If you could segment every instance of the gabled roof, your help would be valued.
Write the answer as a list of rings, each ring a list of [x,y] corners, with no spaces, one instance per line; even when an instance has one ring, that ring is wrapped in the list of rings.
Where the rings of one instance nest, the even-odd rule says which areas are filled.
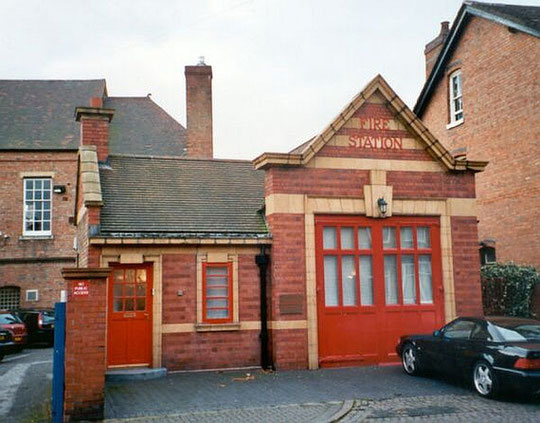
[[[106,92],[105,79],[97,80],[0,80],[0,150],[77,150],[79,145],[80,125],[74,118],[75,107],[88,104],[91,97],[102,97]]]
[[[442,76],[447,62],[458,44],[464,29],[471,17],[475,16],[490,20],[536,37],[540,37],[540,7],[534,6],[521,6],[492,3],[483,3],[471,1],[465,1],[460,8],[439,55],[425,83],[413,109],[416,114],[421,117],[424,111],[428,101],[439,80]]]
[[[264,172],[254,170],[251,162],[234,160],[201,160],[175,157],[165,158],[110,155],[110,168],[102,167],[100,173],[103,206],[101,212],[100,236],[126,238],[225,238],[230,237],[248,238],[269,237],[261,210],[264,197]]]
[[[186,129],[181,125],[153,101],[149,96],[144,97],[108,97],[104,99],[103,107],[116,110],[109,129],[109,149],[111,154],[123,154],[165,156],[184,156],[186,144]]]
[[[321,133],[309,141],[296,148],[289,153],[265,153],[256,158],[253,162],[256,169],[263,169],[273,166],[305,166],[373,94],[378,91],[386,100],[386,105],[395,112],[396,116],[425,145],[425,149],[434,159],[439,161],[449,170],[467,170],[482,171],[488,163],[482,161],[456,160],[446,149],[430,132],[419,119],[396,94],[381,75],[377,75],[339,114]]]
[[[186,138],[186,129],[148,97],[108,97],[104,78],[98,80],[0,80],[0,150],[77,150],[80,142],[80,124],[75,121],[74,112],[76,107],[88,105],[91,97],[103,98],[105,108],[116,109],[109,129],[109,145],[111,153],[124,154],[138,154],[158,156],[185,156]]]

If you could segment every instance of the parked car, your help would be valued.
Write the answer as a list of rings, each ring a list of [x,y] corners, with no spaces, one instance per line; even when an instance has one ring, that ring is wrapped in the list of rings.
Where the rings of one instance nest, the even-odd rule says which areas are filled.
[[[483,397],[494,397],[502,392],[511,390],[528,394],[540,393],[540,320],[505,317],[496,317],[474,318],[465,317],[456,319],[430,335],[410,335],[401,337],[396,350],[402,361],[403,368],[408,375],[417,375],[426,370],[433,370],[469,378],[478,394]]]
[[[0,329],[0,362],[4,357],[4,356],[14,351],[15,345],[13,341],[13,337],[11,332],[9,330],[5,329]]]
[[[12,311],[25,323],[27,331],[29,344],[44,343],[50,346],[54,345],[54,323],[55,319],[54,314],[54,309],[19,309]]]
[[[22,350],[27,343],[27,335],[26,326],[20,318],[14,312],[4,311],[0,313],[0,329],[4,329],[8,330],[12,333],[15,346],[16,350]]]

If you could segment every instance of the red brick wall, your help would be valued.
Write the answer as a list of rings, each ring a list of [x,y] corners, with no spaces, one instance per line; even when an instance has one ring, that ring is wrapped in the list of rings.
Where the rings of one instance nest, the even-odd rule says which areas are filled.
[[[94,117],[88,117],[82,116],[80,121],[81,123],[81,141],[83,145],[96,146],[97,151],[98,161],[102,162],[106,160],[109,154],[109,122],[108,117],[102,117],[98,118]]]
[[[60,268],[75,264],[75,253],[72,248],[75,229],[69,220],[74,214],[77,156],[76,152],[1,152],[0,157],[0,231],[10,236],[9,240],[4,243],[0,240],[0,286],[17,286],[21,288],[21,307],[50,307],[60,299],[60,291],[64,286]],[[20,172],[54,172],[53,184],[66,185],[65,194],[52,194],[52,239],[34,239],[22,237],[23,223],[23,180],[20,176]],[[26,289],[39,289],[39,301],[28,303],[24,301]],[[20,263],[23,259],[34,260],[44,258],[53,261],[44,261],[36,263]],[[13,263],[13,259],[18,259],[19,263]]]
[[[162,346],[163,365],[171,370],[204,369],[255,366],[260,365],[260,330],[235,330],[233,331],[178,333],[164,334]],[[196,254],[164,254],[162,262],[163,270],[162,290],[163,288],[162,317],[163,324],[186,323],[197,323]],[[238,254],[239,321],[260,321],[259,282],[259,273],[254,254]],[[179,290],[183,290],[184,296],[176,295]]]
[[[89,296],[71,296],[73,285],[83,278],[68,280],[68,300],[66,308],[65,380],[65,415],[74,420],[94,420],[103,418],[105,376],[106,364],[106,279],[88,279],[89,289]]]
[[[198,158],[213,158],[213,144],[212,91],[212,68],[209,66],[186,66],[185,71],[186,82],[187,148],[187,156]]]
[[[450,149],[466,146],[470,159],[486,159],[490,161],[486,171],[477,175],[477,186],[479,229],[479,239],[496,239],[497,261],[513,261],[540,267],[540,249],[538,239],[540,232],[540,169],[538,165],[540,124],[538,117],[540,90],[540,67],[535,66],[540,56],[540,43],[537,38],[520,32],[512,33],[504,26],[481,18],[473,17],[465,29],[458,46],[451,56],[445,76],[439,82],[421,119],[437,138]],[[461,68],[463,92],[464,124],[451,129],[445,129],[448,122],[448,74]]]
[[[477,223],[475,217],[451,217],[451,228],[453,259],[454,284],[456,307],[456,312],[458,316],[479,316],[483,315],[480,275],[479,271],[480,263],[478,251],[477,232]]]

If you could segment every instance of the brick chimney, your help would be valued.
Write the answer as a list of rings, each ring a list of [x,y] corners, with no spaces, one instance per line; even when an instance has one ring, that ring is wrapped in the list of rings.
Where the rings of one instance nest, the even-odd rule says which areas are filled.
[[[195,66],[185,66],[186,90],[187,142],[187,156],[197,158],[213,158],[213,129],[212,106],[212,67],[205,64],[202,56],[200,62]]]
[[[80,145],[85,146],[91,145],[96,147],[99,162],[106,162],[109,155],[109,126],[114,114],[114,109],[107,109],[102,107],[102,98],[93,96],[90,100],[90,107],[77,107],[75,110],[76,121],[80,122],[81,126]]]
[[[441,27],[439,35],[427,44],[426,43],[424,54],[425,54],[426,72],[426,78],[428,77],[441,51],[449,32],[449,23],[450,22],[446,21],[441,22]]]

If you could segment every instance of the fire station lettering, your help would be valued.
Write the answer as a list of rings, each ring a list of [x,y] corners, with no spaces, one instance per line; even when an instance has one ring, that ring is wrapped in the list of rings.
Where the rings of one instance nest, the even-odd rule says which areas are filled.
[[[403,138],[396,136],[388,136],[384,135],[382,136],[360,135],[349,135],[349,147],[372,149],[403,149]]]

